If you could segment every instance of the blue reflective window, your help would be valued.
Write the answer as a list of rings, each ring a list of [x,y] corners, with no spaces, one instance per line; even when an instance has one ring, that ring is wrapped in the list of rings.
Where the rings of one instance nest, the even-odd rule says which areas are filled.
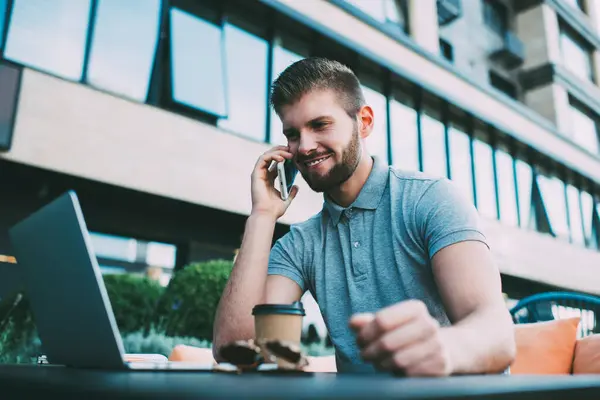
[[[533,175],[531,166],[521,160],[516,160],[517,186],[519,205],[520,226],[523,228],[530,228],[532,225],[532,191]]]
[[[470,139],[467,134],[457,127],[450,125],[449,130],[450,160],[451,174],[452,180],[457,186],[463,194],[466,197],[472,202],[474,202],[474,197],[471,160],[470,145]]]
[[[173,99],[182,104],[205,111],[216,116],[226,116],[226,103],[224,87],[224,61],[221,27],[176,8],[171,8],[171,51],[172,55],[171,64]]]
[[[8,32],[4,56],[12,61],[45,71],[68,79],[77,80],[81,79],[90,8],[90,0],[56,0],[52,1],[42,0],[15,0]]]
[[[98,5],[93,39],[88,70],[88,79],[89,83],[115,93],[141,101],[145,101],[147,95],[157,42],[160,11],[160,0],[99,0]]]
[[[476,181],[477,205],[479,212],[484,216],[495,219],[497,218],[496,196],[494,179],[492,147],[487,143],[474,139],[474,157]]]
[[[4,24],[6,16],[7,10],[7,0],[0,0],[0,51],[2,48],[3,43],[4,35],[3,37],[4,31]]]
[[[374,125],[371,133],[366,140],[366,145],[370,154],[378,158],[382,163],[387,165],[389,163],[388,156],[387,126],[386,100],[385,96],[377,91],[365,86],[362,86],[362,90],[365,98],[366,104],[370,106],[373,110],[374,116]]]
[[[581,245],[585,245],[585,239],[583,227],[582,218],[579,195],[579,190],[575,187],[571,185],[567,185],[567,193],[568,207],[571,236],[572,242]]]
[[[567,221],[567,211],[565,199],[565,185],[561,180],[555,177],[550,177],[542,175],[538,175],[537,180],[543,200],[543,203],[550,222],[551,230],[556,236],[569,239],[569,227]]]
[[[513,162],[512,156],[504,151],[498,149],[496,152],[497,174],[498,182],[500,214],[501,221],[509,225],[518,226],[518,216],[516,198]]]
[[[267,92],[267,57],[268,45],[267,41],[228,23],[225,27],[225,37],[227,60],[227,83],[229,112],[227,119],[219,119],[218,126],[257,140],[264,141],[266,132]]]
[[[589,245],[591,242],[593,231],[592,227],[593,227],[594,201],[592,195],[585,191],[581,191],[581,199],[583,222],[585,240]]]
[[[283,47],[275,46],[273,50],[273,78],[274,80],[291,64],[304,58],[304,57]],[[278,115],[271,109],[270,143],[274,144],[283,145],[287,145],[287,140],[283,133],[283,129],[281,121]]]
[[[390,112],[392,143],[392,155],[393,165],[398,168],[402,169],[415,171],[419,170],[418,133],[417,119],[418,117],[416,110],[396,100],[390,100]]]
[[[423,171],[431,175],[441,177],[446,177],[446,151],[444,125],[436,119],[426,114],[422,114],[421,119],[423,162]]]

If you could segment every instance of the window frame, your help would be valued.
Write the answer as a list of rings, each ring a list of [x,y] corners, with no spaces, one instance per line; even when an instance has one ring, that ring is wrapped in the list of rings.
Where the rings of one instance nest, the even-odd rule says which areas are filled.
[[[477,159],[476,145],[478,142],[490,147],[490,165],[492,176],[492,182],[495,216],[487,215],[488,218],[494,218],[499,221],[499,207],[498,200],[497,179],[495,155],[495,131],[493,127],[481,121],[474,121],[472,141],[473,152],[473,156],[472,160],[474,167],[473,171],[476,187],[475,185],[476,196],[478,200],[477,207],[480,213],[482,203],[478,187],[478,170],[475,166],[481,166],[481,161]]]
[[[95,7],[97,0],[89,0],[89,10],[88,8],[86,27],[83,34],[85,35],[83,42],[83,47],[81,65],[81,72],[76,79],[43,67],[20,61],[10,59],[5,56],[8,39],[9,28],[13,21],[16,0],[7,0],[6,10],[4,24],[3,28],[2,45],[0,48],[0,60],[4,60],[12,64],[18,65],[22,67],[41,72],[71,82],[84,83],[83,78],[86,73],[89,49],[90,33],[90,25],[93,24],[92,19],[95,11]]]
[[[209,120],[212,125],[216,125],[218,119],[227,117],[229,113],[229,100],[228,96],[226,67],[227,63],[225,36],[225,18],[223,4],[210,9],[203,3],[193,3],[198,8],[184,8],[180,5],[191,5],[189,1],[181,0],[171,0],[168,11],[169,27],[169,36],[168,38],[170,47],[168,65],[168,80],[170,81],[169,106],[178,111],[186,115],[204,120]],[[174,59],[174,53],[171,45],[172,41],[172,9],[176,9],[189,14],[199,19],[213,24],[219,28],[220,32],[220,38],[219,42],[221,58],[221,63],[223,67],[223,79],[222,86],[224,102],[224,110],[222,114],[185,104],[175,99],[174,92],[174,73],[173,69]],[[206,10],[210,13],[214,12],[216,15],[213,19],[201,13]]]
[[[590,83],[594,83],[596,78],[594,68],[593,52],[595,51],[594,46],[582,37],[573,29],[561,20],[559,19],[559,33],[558,37],[559,39],[560,63],[567,71],[578,79],[584,80],[584,78],[574,71],[566,64],[563,46],[563,36],[575,44],[581,50],[585,53],[589,72],[587,79]]]

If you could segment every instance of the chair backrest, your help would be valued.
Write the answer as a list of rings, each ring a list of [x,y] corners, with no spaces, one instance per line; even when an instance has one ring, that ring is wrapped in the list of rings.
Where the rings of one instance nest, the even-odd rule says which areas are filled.
[[[600,325],[598,324],[600,311],[600,298],[594,296],[568,292],[550,292],[533,295],[525,298],[520,301],[510,310],[514,323],[531,323],[579,316],[581,320],[579,328],[578,336],[583,337],[596,333],[600,333]]]

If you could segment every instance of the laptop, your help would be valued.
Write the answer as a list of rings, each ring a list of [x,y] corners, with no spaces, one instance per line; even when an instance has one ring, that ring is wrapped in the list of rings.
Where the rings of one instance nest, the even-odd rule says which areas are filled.
[[[215,365],[184,362],[168,362],[163,355],[163,361],[153,361],[151,357],[139,356],[140,362],[127,362],[124,347],[81,209],[75,192],[69,191],[9,229],[9,235],[17,261],[16,267],[22,268],[23,283],[28,297],[43,348],[50,363],[81,368],[153,370],[213,370]]]

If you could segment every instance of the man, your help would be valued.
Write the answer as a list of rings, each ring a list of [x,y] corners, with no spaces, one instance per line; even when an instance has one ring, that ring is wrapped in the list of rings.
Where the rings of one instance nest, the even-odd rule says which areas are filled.
[[[288,146],[276,146],[260,156],[252,174],[252,209],[234,268],[220,302],[215,320],[214,351],[218,359],[218,347],[229,341],[254,337],[252,307],[260,303],[292,303],[309,289],[319,305],[335,348],[338,371],[400,371],[411,376],[444,376],[452,374],[500,373],[513,361],[515,350],[512,322],[502,297],[499,273],[494,265],[479,224],[477,211],[446,180],[396,170],[371,157],[366,149],[365,140],[372,132],[375,117],[372,108],[365,104],[359,81],[350,69],[336,62],[317,58],[301,60],[287,68],[272,85],[272,105],[281,119]],[[282,216],[299,191],[295,186],[285,203],[274,188],[275,171],[269,171],[269,164],[291,158],[312,190],[325,193],[323,210],[307,221],[295,226],[270,249],[276,220]]]

